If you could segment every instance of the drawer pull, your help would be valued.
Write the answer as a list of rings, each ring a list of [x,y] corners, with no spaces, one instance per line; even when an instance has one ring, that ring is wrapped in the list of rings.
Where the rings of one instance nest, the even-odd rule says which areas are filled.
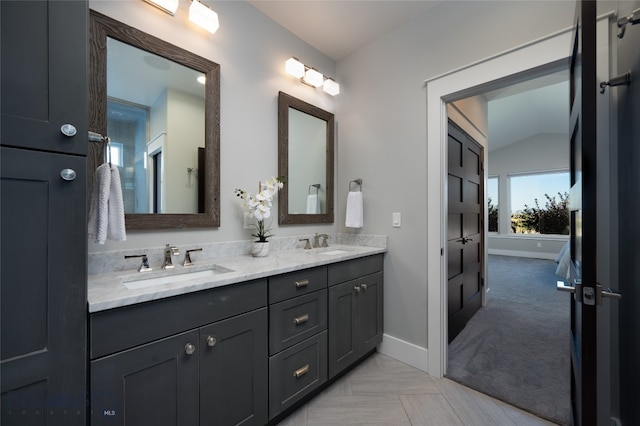
[[[309,369],[309,364],[306,364],[306,365],[297,370],[293,372],[293,376],[296,378],[298,378],[302,376],[307,373],[308,373]]]
[[[367,290],[367,284],[361,284],[361,287],[363,292]]]
[[[354,289],[357,294],[359,294],[361,290],[361,287],[359,286],[355,286]]]
[[[300,288],[305,287],[309,284],[309,280],[307,279],[303,279],[305,280],[296,281],[295,284],[296,288]]]
[[[309,314],[304,314],[304,315],[294,318],[294,320],[293,321],[295,325],[299,325],[304,323],[308,321],[309,319]]]

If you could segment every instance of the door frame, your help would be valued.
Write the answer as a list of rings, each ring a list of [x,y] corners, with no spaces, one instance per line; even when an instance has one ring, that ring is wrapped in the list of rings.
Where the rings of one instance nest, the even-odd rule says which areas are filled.
[[[434,377],[440,378],[445,374],[447,366],[447,280],[446,267],[447,263],[446,246],[447,189],[446,185],[447,161],[446,154],[447,134],[447,115],[446,104],[458,100],[479,94],[498,87],[504,86],[507,81],[511,84],[554,71],[563,67],[568,68],[568,56],[572,38],[571,27],[475,63],[425,81],[427,96],[427,194],[440,194],[428,203],[427,212],[427,234],[433,236],[427,240],[427,334],[427,372]],[[485,244],[485,257],[487,249]]]

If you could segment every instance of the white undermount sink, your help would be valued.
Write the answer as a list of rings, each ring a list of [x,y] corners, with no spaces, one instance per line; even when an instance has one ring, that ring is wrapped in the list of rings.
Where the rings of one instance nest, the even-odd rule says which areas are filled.
[[[178,272],[174,271],[169,275],[163,275],[151,277],[128,277],[122,280],[123,285],[129,289],[140,289],[159,285],[176,283],[211,277],[221,274],[232,272],[232,270],[218,265],[213,265],[205,269],[194,271],[182,271]]]
[[[334,249],[332,250],[326,251],[319,253],[319,254],[331,256],[332,255],[338,255],[346,253],[350,252],[348,251],[350,250],[338,249]]]

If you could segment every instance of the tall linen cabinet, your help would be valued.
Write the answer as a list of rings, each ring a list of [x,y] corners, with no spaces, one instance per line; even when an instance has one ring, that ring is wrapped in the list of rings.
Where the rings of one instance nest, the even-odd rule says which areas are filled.
[[[88,8],[86,1],[4,1],[0,2],[1,36],[1,138],[0,142],[1,200],[0,352],[1,412],[0,424],[4,425],[84,425],[86,421],[86,300],[87,257],[86,212],[87,94],[87,30]]]

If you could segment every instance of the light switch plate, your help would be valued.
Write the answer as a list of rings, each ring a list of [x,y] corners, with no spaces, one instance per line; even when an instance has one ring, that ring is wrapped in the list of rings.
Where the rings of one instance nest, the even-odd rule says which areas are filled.
[[[395,212],[393,213],[392,214],[392,226],[395,227],[401,227],[401,213],[399,212]]]
[[[251,229],[253,226],[253,219],[251,215],[246,213],[244,214],[243,215],[244,220],[243,227],[245,229]]]

